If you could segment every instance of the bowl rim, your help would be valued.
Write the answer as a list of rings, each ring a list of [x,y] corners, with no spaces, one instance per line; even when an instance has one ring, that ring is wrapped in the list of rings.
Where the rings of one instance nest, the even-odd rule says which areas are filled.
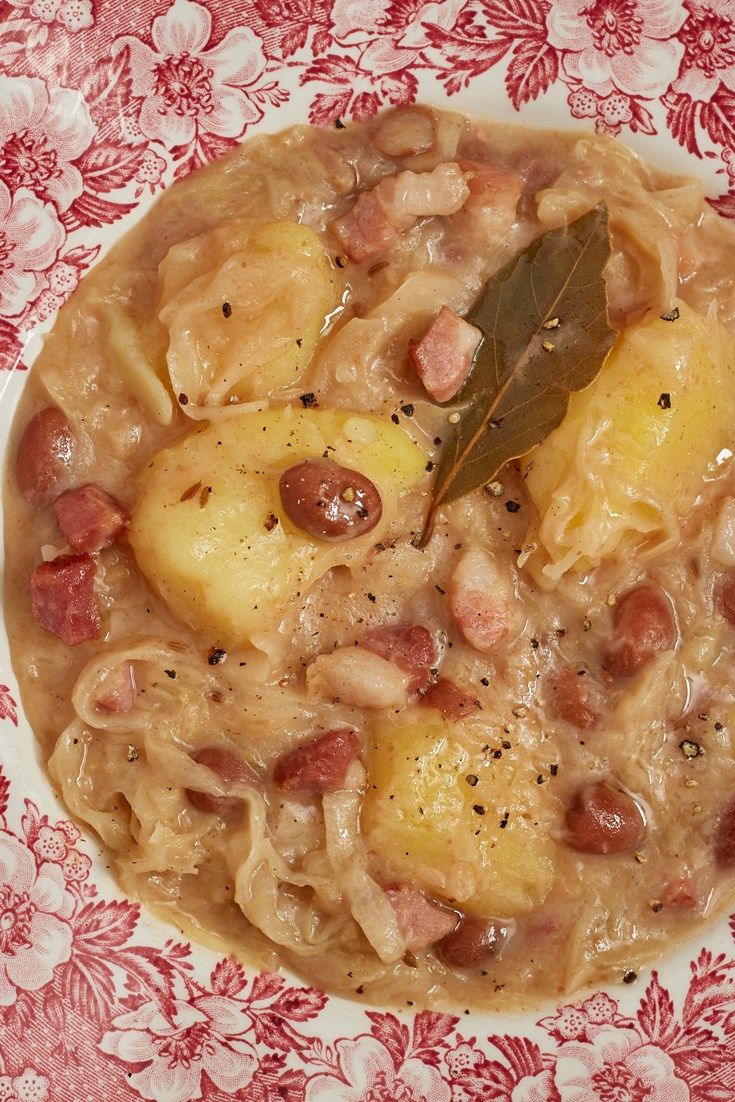
[[[15,281],[0,281],[0,349],[3,450],[27,373],[60,306],[81,277],[146,210],[175,175],[251,136],[300,122],[362,117],[385,105],[421,101],[510,122],[612,132],[661,168],[700,176],[715,210],[735,216],[735,45],[707,84],[696,47],[707,25],[729,35],[716,4],[708,16],[675,0],[600,0],[584,15],[583,0],[458,0],[407,4],[401,0],[264,0],[232,10],[194,0],[162,0],[154,10],[113,3],[103,15],[96,0],[9,0],[10,15],[0,36],[0,205],[6,231],[14,232]],[[593,1102],[595,1075],[614,1073],[643,1085],[655,1102],[732,1098],[735,1055],[735,916],[708,925],[631,986],[584,991],[544,1010],[457,1013],[375,1008],[321,993],[288,976],[257,975],[208,949],[175,942],[173,927],[122,898],[95,840],[80,834],[53,793],[21,708],[4,625],[0,634],[0,714],[5,738],[0,779],[0,908],[18,918],[18,900],[24,893],[45,921],[46,951],[30,926],[23,967],[12,961],[0,934],[0,1014],[16,1046],[0,1059],[1,1097],[44,1100],[59,1086],[84,1085],[85,1097],[151,1098],[174,1102],[251,1090],[253,1100],[281,1088],[289,1099],[377,1099],[392,1086],[403,1101]],[[201,99],[172,107],[159,87],[177,66]],[[19,136],[37,144],[26,175],[9,176],[8,143]],[[211,1050],[195,1047],[167,1069],[165,1053],[184,1036],[208,1037]],[[20,233],[22,209],[33,211],[35,257]],[[100,1063],[91,1082],[74,1053],[92,1053]],[[613,18],[606,45],[598,35],[597,9]]]

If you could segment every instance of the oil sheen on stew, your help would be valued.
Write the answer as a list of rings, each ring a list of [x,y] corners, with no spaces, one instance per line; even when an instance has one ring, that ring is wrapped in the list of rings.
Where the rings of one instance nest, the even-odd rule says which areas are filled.
[[[638,971],[731,900],[735,862],[735,477],[732,454],[735,405],[735,244],[731,230],[705,205],[699,182],[655,172],[613,139],[511,128],[417,106],[337,129],[298,128],[254,140],[175,185],[89,275],[62,310],[24,389],[8,454],[5,491],[5,614],[24,705],[68,808],[106,843],[122,887],[201,938],[262,967],[287,966],[330,991],[373,1002],[496,1007],[525,1004]],[[488,345],[467,316],[491,277],[545,235],[605,204],[612,250],[603,271],[612,347],[595,381],[571,397],[565,417],[532,453],[486,473],[487,484],[439,508],[431,540],[419,545],[440,457],[465,411],[459,394]],[[546,318],[550,370],[566,319]],[[513,301],[497,323],[513,330]]]

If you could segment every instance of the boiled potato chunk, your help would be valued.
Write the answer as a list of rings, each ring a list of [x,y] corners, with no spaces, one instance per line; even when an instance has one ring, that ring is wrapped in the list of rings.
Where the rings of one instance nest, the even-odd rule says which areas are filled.
[[[363,823],[368,849],[374,852],[392,877],[413,882],[448,899],[470,914],[510,917],[527,912],[542,902],[553,884],[553,844],[540,816],[542,794],[529,780],[529,772],[507,751],[498,759],[487,753],[469,751],[459,740],[454,725],[417,715],[408,725],[379,732],[371,743],[370,780],[363,807]],[[477,776],[477,785],[467,783],[467,776]]]
[[[162,289],[159,317],[169,333],[168,366],[174,393],[186,395],[185,414],[201,416],[201,410],[235,402],[268,397],[278,390],[297,384],[308,364],[328,313],[338,304],[338,287],[335,273],[317,235],[308,227],[295,223],[269,223],[258,227],[246,222],[234,221],[173,247],[160,266]]]
[[[252,644],[266,648],[287,607],[305,596],[308,587],[333,566],[359,562],[388,531],[403,532],[408,508],[420,513],[422,503],[413,492],[425,475],[426,457],[403,429],[380,417],[337,410],[319,411],[288,408],[238,414],[216,425],[196,429],[177,444],[158,453],[141,473],[139,492],[133,509],[130,540],[140,568],[176,614],[217,641],[234,645]],[[278,479],[284,470],[305,459],[326,453],[340,465],[363,472],[380,491],[384,513],[377,527],[363,536],[339,545],[311,538],[291,524],[281,508]]]
[[[702,489],[703,481],[732,446],[732,421],[735,410],[735,347],[730,336],[716,318],[704,317],[680,302],[678,319],[670,322],[652,314],[621,332],[597,380],[584,391],[573,395],[563,422],[528,458],[527,486],[540,515],[538,530],[529,537],[539,548],[530,565],[553,583],[568,570],[587,570],[609,556],[624,557],[644,542],[649,549],[665,548],[678,538],[678,521],[687,514]]]

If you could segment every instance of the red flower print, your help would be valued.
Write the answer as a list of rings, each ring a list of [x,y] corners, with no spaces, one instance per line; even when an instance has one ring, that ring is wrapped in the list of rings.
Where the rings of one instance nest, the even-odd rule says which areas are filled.
[[[46,1102],[49,1098],[49,1081],[47,1077],[40,1075],[32,1068],[27,1068],[20,1074],[13,1077],[6,1075],[0,1076],[0,1102]]]
[[[554,1084],[554,1074],[552,1069],[544,1069],[531,1076],[526,1076],[514,1087],[510,1096],[510,1102],[563,1102]],[[619,1102],[616,1098],[613,1102]]]
[[[435,25],[448,30],[453,26],[465,0],[448,0],[438,3],[407,5],[404,19],[396,10],[396,6],[388,0],[373,3],[369,0],[334,0],[331,17],[332,21],[331,31],[335,40],[346,46],[357,46],[361,47],[360,68],[375,75],[383,75],[404,70],[415,62],[420,52],[431,43],[426,29],[428,25]]]
[[[157,154],[152,148],[147,148],[144,153],[141,163],[135,174],[135,181],[139,185],[136,189],[136,197],[140,196],[145,190],[149,190],[151,194],[155,193],[158,186],[162,185],[162,179],[167,167],[167,161]]]
[[[337,1063],[333,1071],[317,1075],[310,1079],[306,1091],[305,1102],[331,1102],[337,1097],[343,1102],[427,1102],[451,1102],[451,1092],[449,1086],[437,1068],[419,1058],[410,1057],[395,1065],[393,1053],[375,1036],[364,1034],[353,1039],[342,1038],[335,1043]]]
[[[203,1096],[202,1073],[224,1092],[243,1090],[251,1080],[257,1063],[254,1047],[241,1036],[251,1025],[240,1004],[234,999],[211,995],[198,998],[189,1003],[177,1001],[165,1012],[153,1002],[146,1003],[135,1010],[118,1016],[112,1021],[113,1029],[105,1034],[99,1047],[122,1062],[145,1067],[127,1074],[127,1081],[142,1098],[165,1102],[190,1102]]]
[[[569,95],[567,99],[573,118],[594,120],[595,130],[599,133],[605,133],[615,136],[619,135],[624,126],[629,126],[631,130],[647,133],[656,133],[652,116],[644,104],[634,98],[615,91],[605,96],[598,95],[595,91],[585,88],[575,88]]]
[[[230,30],[216,46],[210,46],[212,18],[208,8],[191,0],[176,0],[166,13],[153,19],[151,35],[153,46],[133,36],[122,36],[113,45],[113,57],[128,49],[133,94],[143,100],[137,121],[144,138],[160,142],[168,149],[190,145],[200,132],[231,139],[240,137],[248,125],[262,118],[262,107],[249,95],[266,67],[262,41],[249,27],[239,26]]]
[[[72,932],[68,920],[73,912],[73,900],[66,890],[66,885],[59,865],[43,861],[37,868],[31,853],[19,840],[7,833],[0,833],[0,1007],[14,1004],[20,990],[37,991],[50,981],[57,966],[70,958]]]
[[[685,12],[678,0],[663,4],[656,0],[552,0],[547,17],[548,39],[551,45],[564,52],[562,65],[568,77],[606,96],[616,90],[631,95],[651,97],[663,94],[677,74],[685,48],[674,36],[684,22]]]
[[[58,311],[63,303],[77,286],[84,272],[96,257],[100,249],[87,249],[83,247],[77,247],[64,253],[39,279],[39,285],[43,288],[32,303],[28,311],[24,316],[21,327],[26,332],[52,318]]]
[[[93,10],[91,0],[33,0],[29,4],[28,0],[8,0],[9,4],[43,26],[43,33],[38,41],[45,42],[48,31],[46,26],[56,23],[75,34],[94,25]]]
[[[721,83],[731,90],[735,90],[735,10],[730,0],[713,0],[705,6],[686,1],[687,17],[677,36],[684,46],[684,54],[679,74],[673,85],[674,92],[687,95],[697,101],[710,101]]]
[[[83,190],[83,176],[73,162],[90,146],[95,130],[86,104],[79,93],[65,88],[57,88],[50,92],[44,81],[36,78],[2,76],[0,80],[0,179],[11,191],[25,186],[40,198],[52,201],[59,211],[66,211]]]
[[[19,316],[38,291],[42,273],[53,264],[65,239],[65,232],[52,205],[41,200],[27,188],[21,187],[12,195],[5,184],[0,180],[0,316],[13,317]]]
[[[562,1045],[558,1051],[554,1079],[555,1085],[565,1102],[589,1102],[593,1098],[603,1102],[690,1102],[691,1095],[686,1082],[677,1075],[675,1062],[661,1047],[644,1041],[634,1029],[605,1025],[589,1028],[589,1041],[570,1041]]]

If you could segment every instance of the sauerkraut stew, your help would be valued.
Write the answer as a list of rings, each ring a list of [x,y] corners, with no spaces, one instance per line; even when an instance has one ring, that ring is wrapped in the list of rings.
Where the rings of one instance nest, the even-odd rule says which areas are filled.
[[[208,941],[268,968],[284,963],[328,990],[380,1002],[498,1006],[622,978],[628,980],[728,899],[735,869],[735,476],[733,469],[735,250],[732,231],[705,205],[700,183],[655,172],[613,139],[511,128],[415,106],[328,131],[301,127],[257,139],[175,185],[87,278],[62,310],[27,383],[11,439],[5,493],[5,616],[25,708],[67,806],[107,844],[123,887]]]

